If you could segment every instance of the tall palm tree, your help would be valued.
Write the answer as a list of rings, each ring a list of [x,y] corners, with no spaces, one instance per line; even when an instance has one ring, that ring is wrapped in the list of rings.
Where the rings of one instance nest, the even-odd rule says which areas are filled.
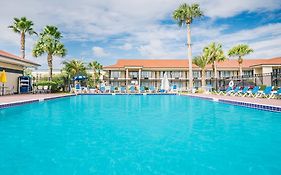
[[[19,18],[14,18],[14,22],[13,25],[7,27],[10,28],[16,33],[20,33],[21,37],[21,57],[24,58],[25,58],[25,41],[26,33],[28,33],[30,35],[36,34],[36,35],[38,34],[34,31],[33,26],[34,25],[32,21],[28,20],[26,17],[23,17]]]
[[[96,84],[99,80],[100,74],[101,76],[101,71],[103,68],[103,66],[99,63],[96,61],[92,61],[94,62],[90,62],[88,65],[89,68],[93,70],[93,76],[94,84]]]
[[[66,72],[69,76],[69,78],[73,78],[74,76],[81,75],[86,75],[86,68],[83,62],[82,62],[78,60],[74,59],[69,61],[64,61],[63,64],[64,66],[62,70]]]
[[[211,64],[212,64],[213,73],[213,77],[215,81],[215,85],[217,89],[217,63],[223,61],[224,61],[228,58],[226,58],[224,53],[222,49],[222,44],[213,42],[208,45],[208,46],[203,49],[204,53],[208,56],[209,62]]]
[[[53,58],[54,56],[63,57],[66,55],[67,51],[63,43],[62,44],[60,40],[62,37],[60,32],[59,32],[57,27],[53,26],[46,26],[43,31],[44,32],[40,33],[40,37],[38,41],[36,43],[33,49],[33,56],[38,57],[44,54],[45,52],[47,55],[47,59],[49,70],[49,79],[51,82],[52,78],[53,62]]]
[[[228,56],[233,57],[238,57],[239,71],[239,76],[241,77],[243,73],[242,70],[243,57],[246,55],[247,55],[253,52],[254,50],[251,48],[246,44],[240,44],[236,46],[235,46],[228,51]]]
[[[187,27],[187,44],[188,50],[189,68],[189,87],[191,91],[193,87],[193,83],[192,64],[192,59],[191,40],[191,33],[190,26],[194,19],[197,18],[202,17],[203,15],[203,13],[200,8],[199,4],[193,4],[189,5],[185,3],[181,5],[173,12],[173,18],[177,21],[179,26],[182,27],[185,23]]]
[[[206,67],[209,63],[209,61],[210,61],[208,56],[207,53],[204,53],[200,56],[198,56],[193,59],[193,63],[199,67],[200,69],[201,67],[202,72],[202,76],[201,80],[202,84],[202,88],[204,88],[206,85]]]

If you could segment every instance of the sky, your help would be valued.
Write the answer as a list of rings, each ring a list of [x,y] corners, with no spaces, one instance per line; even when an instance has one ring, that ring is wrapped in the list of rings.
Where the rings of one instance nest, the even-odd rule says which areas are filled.
[[[180,28],[172,18],[173,11],[182,3],[198,3],[204,13],[204,17],[194,21],[191,26],[192,48],[193,56],[200,55],[203,48],[211,42],[218,42],[222,44],[223,48],[226,53],[232,47],[238,44],[248,44],[255,52],[245,57],[246,59],[261,58],[269,58],[281,56],[281,0],[275,0],[185,0],[78,0],[10,0],[8,1],[0,0],[1,7],[0,14],[0,49],[12,53],[16,55],[20,55],[20,38],[19,34],[13,33],[7,26],[12,25],[14,17],[20,17],[24,16],[33,21],[35,30],[40,33],[46,25],[56,25],[62,33],[63,37],[62,41],[65,45],[68,51],[67,57],[62,58],[54,57],[54,68],[60,68],[63,60],[79,59],[86,63],[96,60],[105,65],[113,64],[119,59],[187,59],[186,38],[186,27]],[[26,36],[26,57],[30,60],[34,61],[42,65],[40,69],[47,68],[46,54],[36,59],[32,55],[32,49],[38,37],[34,36]]]

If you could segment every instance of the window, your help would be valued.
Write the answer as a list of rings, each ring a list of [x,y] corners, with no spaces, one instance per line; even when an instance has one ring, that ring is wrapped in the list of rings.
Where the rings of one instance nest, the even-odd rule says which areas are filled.
[[[212,76],[212,72],[210,71],[206,71],[206,78],[211,78]]]
[[[201,76],[201,72],[199,71],[193,71],[193,77],[196,78],[200,78]]]
[[[220,71],[220,77],[230,77],[230,71]]]
[[[142,71],[141,74],[142,78],[151,78],[152,77],[151,74],[152,76],[151,72],[152,71]]]
[[[121,73],[120,71],[111,71],[111,77],[114,78],[119,78]]]
[[[247,70],[249,71],[243,71],[243,75],[248,76],[252,76],[253,75],[253,71],[251,70]]]
[[[180,78],[181,76],[181,72],[179,71],[173,71],[172,74],[172,78]]]
[[[130,78],[137,79],[138,77],[138,72],[129,72],[129,76]]]

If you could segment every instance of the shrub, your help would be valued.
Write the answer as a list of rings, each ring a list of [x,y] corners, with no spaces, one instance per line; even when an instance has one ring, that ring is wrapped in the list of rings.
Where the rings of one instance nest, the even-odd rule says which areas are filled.
[[[41,81],[37,83],[34,85],[39,86],[48,86],[51,90],[51,92],[58,92],[60,88],[59,87],[58,83],[53,81]]]
[[[264,90],[266,87],[266,85],[260,85],[260,90]]]

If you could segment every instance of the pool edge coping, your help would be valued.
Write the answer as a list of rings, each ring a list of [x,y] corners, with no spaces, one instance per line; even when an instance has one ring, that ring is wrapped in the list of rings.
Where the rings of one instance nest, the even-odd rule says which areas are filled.
[[[75,94],[66,94],[62,95],[54,96],[50,97],[36,98],[26,100],[22,100],[13,102],[3,103],[0,104],[0,109],[9,108],[9,107],[18,106],[26,104],[34,103],[36,102],[47,101],[55,99],[62,98],[66,97],[75,96]]]
[[[230,104],[232,105],[245,107],[255,109],[262,110],[266,111],[273,112],[281,113],[281,108],[280,106],[276,106],[272,105],[262,104],[250,102],[241,101],[237,100],[221,99],[222,98],[206,97],[198,96],[190,94],[181,94],[179,95],[188,96],[192,98],[196,98],[203,99],[211,101],[222,102],[220,103]]]
[[[74,96],[81,95],[113,95],[111,96],[118,95],[167,95],[172,95],[187,96],[193,98],[205,99],[206,100],[219,102],[232,105],[245,107],[255,109],[267,111],[272,112],[276,112],[281,113],[281,107],[272,105],[254,103],[250,102],[246,102],[237,100],[221,99],[222,98],[206,97],[198,96],[190,94],[169,93],[131,93],[133,94],[127,93],[118,94],[112,93],[103,93],[105,94],[99,93],[86,93],[84,94],[80,93],[78,94],[68,94],[42,98],[25,100],[12,102],[8,103],[4,103],[0,104],[0,109],[8,108],[10,107],[33,103],[43,101],[49,101],[49,100],[61,98]]]

